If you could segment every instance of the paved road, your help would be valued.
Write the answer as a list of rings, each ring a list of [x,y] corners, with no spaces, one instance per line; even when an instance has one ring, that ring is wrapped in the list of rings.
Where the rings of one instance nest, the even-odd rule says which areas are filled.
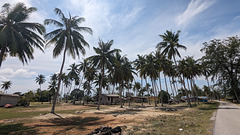
[[[213,133],[215,135],[240,135],[240,106],[233,104],[228,102],[220,101],[220,105],[218,110],[217,111],[215,125]]]

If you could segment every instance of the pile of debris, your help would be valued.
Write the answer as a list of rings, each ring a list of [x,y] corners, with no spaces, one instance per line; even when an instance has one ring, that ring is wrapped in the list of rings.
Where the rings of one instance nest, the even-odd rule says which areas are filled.
[[[118,126],[112,129],[112,128],[107,126],[105,127],[106,126],[101,126],[101,127],[96,129],[92,132],[87,135],[121,135],[122,130],[121,127]]]

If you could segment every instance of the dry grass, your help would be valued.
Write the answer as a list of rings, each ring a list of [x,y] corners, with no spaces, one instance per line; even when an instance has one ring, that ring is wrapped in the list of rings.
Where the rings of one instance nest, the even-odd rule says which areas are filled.
[[[217,109],[218,103],[214,102],[210,103],[202,103],[199,105],[195,107],[189,109],[189,108],[183,110],[179,112],[179,115],[161,115],[144,122],[137,126],[133,126],[133,127],[128,129],[126,134],[137,135],[194,135],[210,135],[212,134],[212,130],[213,122],[209,120],[212,116],[213,112]]]
[[[112,126],[110,127],[122,126],[125,134],[194,134],[210,134],[211,132],[209,126],[209,117],[211,117],[213,111],[217,104],[201,104],[200,106],[188,109],[186,104],[168,105],[164,105],[164,107],[159,107],[155,109],[155,107],[147,105],[143,107],[139,104],[131,104],[135,105],[130,108],[126,107],[122,108],[119,108],[119,105],[115,106],[101,106],[102,109],[100,111],[96,110],[96,106],[92,105],[65,105],[67,104],[58,105],[56,109],[58,115],[49,114],[50,106],[46,104],[42,106],[36,103],[28,108],[21,108],[19,107],[8,109],[1,108],[1,114],[11,114],[13,116],[9,116],[2,121],[6,124],[0,124],[0,134],[70,134],[85,134],[89,133],[93,130],[101,126]],[[167,108],[178,108],[178,111],[172,112],[163,111]],[[78,110],[84,112],[79,114],[74,113]],[[179,128],[184,128],[180,133]],[[2,116],[0,113],[0,118],[4,118]]]

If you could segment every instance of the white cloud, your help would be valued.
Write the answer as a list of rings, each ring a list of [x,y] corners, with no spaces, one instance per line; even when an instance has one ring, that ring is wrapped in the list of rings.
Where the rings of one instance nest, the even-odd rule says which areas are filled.
[[[28,69],[21,68],[19,69],[14,70],[11,68],[5,68],[0,70],[0,75],[3,79],[8,78],[18,77],[29,78],[33,76],[37,75],[37,73],[33,71],[31,71]]]
[[[191,0],[189,4],[188,5],[187,9],[181,14],[178,17],[177,15],[176,21],[179,26],[183,26],[184,27],[188,25],[192,20],[193,19],[199,14],[212,6],[215,2],[215,0],[210,0],[212,1],[206,0]]]

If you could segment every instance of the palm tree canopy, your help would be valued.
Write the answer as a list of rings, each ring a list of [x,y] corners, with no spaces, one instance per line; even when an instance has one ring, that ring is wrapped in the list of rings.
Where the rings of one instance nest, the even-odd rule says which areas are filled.
[[[35,82],[38,83],[40,85],[44,83],[45,83],[46,80],[44,75],[40,74],[36,77]]]
[[[180,60],[178,61],[177,72],[178,76],[182,76],[181,75],[185,78],[189,76],[188,75],[187,71],[188,73],[187,68],[187,64],[185,59]]]
[[[65,87],[67,87],[71,84],[69,76],[67,76],[64,72],[62,75],[62,80]]]
[[[68,76],[71,80],[75,80],[75,81],[79,80],[79,74],[78,65],[77,65],[74,63],[70,65],[70,68],[66,69],[69,71]]]
[[[144,63],[145,65],[146,59],[145,61],[145,56],[143,56],[137,55],[138,58],[134,61],[134,65],[137,71],[140,72],[140,78],[141,77],[145,76],[143,75],[145,74],[141,74],[142,72],[141,71],[143,67]]]
[[[87,69],[88,66],[89,68],[89,61],[88,63],[87,59],[83,59],[83,62],[80,62],[79,66],[78,64],[79,70],[78,68],[79,72],[83,71],[81,72],[85,73]]]
[[[179,42],[179,35],[181,31],[179,30],[178,29],[177,33],[170,31],[166,30],[166,33],[162,34],[164,35],[160,35],[158,36],[162,37],[163,41],[158,43],[156,47],[156,48],[160,50],[163,49],[162,53],[163,55],[167,55],[167,58],[170,59],[176,55],[180,57],[181,57],[180,52],[179,54],[178,48],[184,49],[184,50],[188,49],[183,45],[181,45],[177,42]]]
[[[37,10],[36,8],[32,7],[27,8],[23,3],[20,3],[16,4],[12,9],[10,4],[7,3],[2,6],[2,9],[0,19],[0,51],[1,49],[0,56],[0,66],[7,55],[18,57],[20,61],[24,64],[24,63],[28,63],[28,60],[34,59],[33,53],[34,51],[34,47],[36,47],[43,51],[44,43],[44,39],[42,39],[40,35],[42,35],[46,32],[44,26],[38,23],[26,22],[26,21],[29,17],[29,15]]]
[[[141,84],[139,82],[135,82],[133,88],[133,89],[138,91],[141,87]]]
[[[69,55],[71,55],[74,59],[77,55],[79,58],[80,53],[84,55],[85,55],[86,52],[84,46],[89,47],[89,45],[85,40],[83,36],[80,32],[86,32],[92,34],[92,29],[87,27],[80,27],[79,24],[85,21],[85,19],[81,17],[76,16],[72,17],[69,13],[69,18],[66,18],[62,11],[60,9],[56,8],[55,7],[55,12],[59,17],[61,21],[59,21],[52,19],[45,19],[44,24],[47,25],[52,24],[60,28],[57,29],[52,31],[46,34],[45,37],[48,40],[47,45],[48,46],[53,43],[55,46],[53,52],[53,57],[58,57],[56,56],[60,55],[63,50],[67,51]]]
[[[7,89],[11,88],[12,82],[10,81],[2,81],[1,87],[2,86],[1,88],[5,90],[9,90]]]
[[[96,72],[97,72],[95,68],[93,67],[87,67],[85,73],[84,71],[84,76],[86,80],[90,82],[91,81],[93,81],[97,74]]]
[[[55,95],[54,94],[57,88],[57,83],[54,79],[53,81],[49,82],[48,90],[50,91],[51,95]]]
[[[146,56],[146,62],[143,66],[142,69],[141,74],[146,74],[144,75],[150,76],[151,79],[156,80],[158,76],[159,65],[158,65],[156,57],[155,57],[151,54],[150,54]]]
[[[58,75],[55,73],[51,75],[50,78],[51,81],[57,81],[58,79]]]
[[[194,60],[193,57],[188,57],[190,56],[186,57],[186,66],[187,76],[190,80],[191,79],[196,76],[198,76],[202,74],[202,72],[200,64],[198,64],[198,61]]]
[[[95,76],[95,81],[92,83],[95,83],[95,87],[98,86],[100,86],[101,82],[102,79],[102,87],[102,88],[106,88],[108,84],[108,79],[106,75],[102,76],[102,75],[100,72],[99,74]],[[104,78],[102,78],[102,77],[103,77]]]
[[[83,88],[86,92],[87,95],[89,95],[93,92],[90,91],[93,90],[91,84],[90,85],[89,81],[85,81],[83,84]]]
[[[89,60],[90,60],[90,61],[93,65],[95,67],[99,68],[106,67],[107,69],[111,69],[113,65],[116,61],[115,56],[114,58],[114,53],[122,51],[119,49],[115,49],[111,50],[111,47],[113,43],[113,40],[111,40],[105,43],[101,40],[99,38],[99,47],[93,47],[94,51],[98,54],[92,56],[86,59]]]

